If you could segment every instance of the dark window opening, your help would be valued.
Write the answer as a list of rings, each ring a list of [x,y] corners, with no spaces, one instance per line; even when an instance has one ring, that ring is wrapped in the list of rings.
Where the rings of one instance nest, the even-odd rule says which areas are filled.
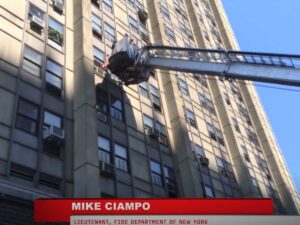
[[[38,124],[39,108],[35,105],[29,102],[22,99],[19,100],[17,115],[16,122],[16,128],[36,136],[37,134],[38,128]]]

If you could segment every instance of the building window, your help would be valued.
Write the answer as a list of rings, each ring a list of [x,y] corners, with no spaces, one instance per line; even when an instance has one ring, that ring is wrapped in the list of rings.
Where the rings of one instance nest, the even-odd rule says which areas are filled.
[[[199,99],[203,107],[210,111],[213,114],[217,113],[215,111],[213,102],[204,96],[205,95],[199,94]]]
[[[42,11],[32,4],[30,4],[28,13],[27,18],[30,22],[31,29],[39,33],[43,30],[45,25],[44,18],[44,12]]]
[[[133,8],[135,5],[135,0],[128,0],[128,2]]]
[[[108,111],[108,93],[106,91],[102,90],[99,88],[97,88],[97,93],[96,97],[97,99],[97,103],[98,119],[103,120],[101,121],[107,122],[107,117],[109,112]]]
[[[240,132],[240,130],[238,122],[235,118],[232,118],[233,124],[235,129],[239,134]]]
[[[99,160],[104,163],[111,165],[112,163],[111,153],[111,149],[110,140],[101,136],[98,136],[98,142],[99,156]]]
[[[161,8],[160,6],[161,12],[164,18],[168,18],[166,19],[170,20],[170,16],[168,8],[167,8],[163,2],[161,2]]]
[[[12,163],[11,162],[10,171],[10,176],[15,177],[32,182],[33,182],[35,174],[35,171],[32,169],[18,164]]]
[[[207,126],[210,137],[214,140],[219,142],[221,145],[225,146],[225,142],[224,141],[223,136],[220,130],[216,128],[210,124],[208,122]]]
[[[131,30],[137,33],[138,33],[138,30],[139,26],[137,20],[130,16],[129,17],[129,23]]]
[[[19,99],[17,115],[16,122],[16,128],[29,133],[33,135],[37,135],[38,128],[38,124],[39,108],[35,105],[29,102],[22,99]]]
[[[197,158],[199,158],[203,156],[204,156],[204,151],[203,147],[199,146],[200,145],[195,145],[195,151]]]
[[[64,0],[52,0],[53,6],[53,8],[57,13],[62,14],[64,10]]]
[[[145,42],[145,45],[148,45],[150,40],[149,35],[148,29],[147,29],[146,25],[145,25],[141,23],[140,24],[139,28],[140,27],[141,36],[143,41],[144,44]],[[151,71],[150,74],[151,76]]]
[[[174,173],[173,169],[167,166],[164,166],[163,169],[164,170],[165,182],[168,192],[169,197],[177,197],[176,185]]]
[[[187,121],[192,127],[197,128],[197,125],[195,116],[193,112],[187,109],[186,108],[186,113]]]
[[[143,118],[145,129],[148,128],[154,129],[152,128],[154,128],[153,119],[145,115],[143,115]]]
[[[220,158],[216,158],[217,164],[219,168],[224,169],[225,168],[223,160]]]
[[[123,105],[122,101],[113,96],[111,96],[111,115],[112,117],[121,121],[123,121]]]
[[[207,198],[214,198],[215,197],[214,193],[213,188],[207,185],[204,185],[204,196]]]
[[[128,172],[128,164],[127,149],[124,147],[118,144],[113,145],[115,146],[114,151],[115,149],[115,164],[116,168],[117,168],[126,172]]]
[[[102,40],[102,22],[101,18],[97,16],[94,14],[92,14],[92,27],[93,33],[94,35]]]
[[[49,19],[48,32],[48,38],[53,41],[57,44],[61,46],[63,45],[64,41],[64,26],[55,20],[50,17]]]
[[[252,181],[253,187],[254,185],[255,190],[257,193],[258,194],[260,195],[258,196],[262,196],[262,194],[258,183],[257,179],[252,177],[251,179]]]
[[[260,146],[257,136],[257,135],[248,128],[247,127],[246,131],[248,138],[254,145],[259,146]]]
[[[98,67],[102,67],[102,65],[104,62],[104,55],[103,51],[102,51],[99,49],[95,47],[93,47],[93,48],[94,64]]]
[[[91,0],[92,4],[96,6],[98,9],[100,7],[100,3],[99,5],[100,1],[101,0]]]
[[[112,0],[103,0],[103,8],[112,13],[113,11],[113,5]]]
[[[150,160],[150,165],[152,181],[153,184],[159,186],[163,186],[162,180],[162,176],[161,165],[158,163],[152,160]]]
[[[115,41],[115,29],[111,26],[106,23],[104,23],[105,38],[110,41],[113,42]]]
[[[207,124],[208,131],[211,138],[216,141],[217,139],[215,132],[215,129],[214,128],[211,124]]]
[[[56,96],[61,97],[62,91],[62,85],[63,87],[62,81],[63,71],[63,67],[58,64],[55,62],[49,59],[47,59],[46,76],[46,90],[50,93]]]
[[[23,69],[28,72],[37,77],[40,77],[41,73],[42,55],[36,51],[29,47],[25,46],[24,51],[23,65]]]
[[[167,146],[168,146],[167,132],[165,126],[160,123],[156,121],[156,129],[157,129],[159,133],[159,137],[158,139],[160,144]]]
[[[62,128],[62,119],[61,117],[47,111],[44,111],[44,129],[50,127],[50,126],[54,126],[58,128]]]
[[[151,99],[152,97],[153,108],[161,112],[162,111],[161,109],[160,94],[158,89],[152,85],[150,85]]]
[[[173,31],[174,30],[172,30],[168,27],[166,27],[165,30],[166,34],[169,39],[170,40],[174,42],[176,42],[175,35]]]
[[[227,105],[231,105],[231,102],[228,94],[226,93],[224,93],[224,97],[227,104]]]
[[[147,98],[149,98],[148,85],[148,83],[147,82],[143,82],[139,84],[139,91],[141,95]]]
[[[59,178],[55,177],[54,176],[42,173],[40,173],[39,180],[39,184],[45,186],[46,186],[53,189],[60,190],[61,188],[61,181],[63,181]]]
[[[60,128],[62,128],[62,117],[59,116],[54,114],[47,111],[44,111],[44,119],[43,130],[45,131],[51,127]],[[43,151],[48,154],[55,157],[61,157],[61,145],[54,141],[50,140],[44,139],[43,144]]]
[[[178,79],[180,89],[184,95],[188,96],[189,94],[187,85],[185,81],[179,78],[179,81]]]
[[[249,162],[250,162],[250,158],[248,153],[248,149],[247,151],[246,147],[242,146],[241,145],[242,153],[245,159]]]

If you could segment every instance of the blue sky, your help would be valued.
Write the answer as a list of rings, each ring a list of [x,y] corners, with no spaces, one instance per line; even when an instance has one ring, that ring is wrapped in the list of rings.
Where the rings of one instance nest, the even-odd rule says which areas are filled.
[[[239,43],[241,50],[248,51],[268,52],[281,53],[300,54],[300,0],[222,0],[229,19]],[[299,90],[295,92],[257,87],[258,92],[278,142],[280,146],[299,192],[300,190],[300,120],[300,88],[274,85],[271,86],[280,87]]]

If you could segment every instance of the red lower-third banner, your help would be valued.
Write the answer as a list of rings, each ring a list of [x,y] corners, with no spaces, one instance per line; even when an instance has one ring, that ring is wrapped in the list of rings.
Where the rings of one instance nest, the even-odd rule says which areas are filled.
[[[271,215],[273,212],[273,204],[271,199],[104,199],[39,199],[34,201],[34,222],[69,222],[72,215]]]

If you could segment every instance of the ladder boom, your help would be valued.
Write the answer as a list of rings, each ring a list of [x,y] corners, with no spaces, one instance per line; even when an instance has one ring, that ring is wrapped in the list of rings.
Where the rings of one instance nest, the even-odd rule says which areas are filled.
[[[235,51],[217,50],[163,46],[157,46],[153,45],[144,47],[141,49],[137,49],[137,46],[130,42],[127,35],[123,39],[116,43],[109,61],[109,70],[127,85],[134,84],[138,84],[149,79],[149,71],[152,69],[160,69],[199,74],[204,74],[236,79],[274,83],[287,85],[300,86],[300,55],[295,55],[259,53]]]
[[[231,78],[281,84],[297,86],[300,86],[300,56],[294,55],[259,53],[243,52],[231,51],[183,48],[160,46],[148,46],[147,49],[150,52],[148,60],[145,66],[153,68],[192,73],[198,73],[217,76],[223,76],[226,78]]]

